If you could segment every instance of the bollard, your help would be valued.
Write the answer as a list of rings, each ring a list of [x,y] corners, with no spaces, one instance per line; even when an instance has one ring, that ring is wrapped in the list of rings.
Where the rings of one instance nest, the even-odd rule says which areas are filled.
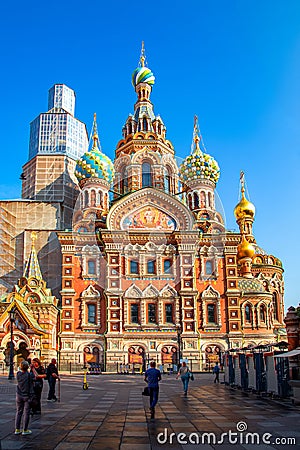
[[[87,370],[88,369],[84,368],[83,384],[83,390],[87,390],[88,389],[87,376]]]

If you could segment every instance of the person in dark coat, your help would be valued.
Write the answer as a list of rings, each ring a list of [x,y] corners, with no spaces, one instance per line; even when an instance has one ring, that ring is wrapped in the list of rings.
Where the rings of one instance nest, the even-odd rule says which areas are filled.
[[[154,361],[150,361],[150,368],[146,370],[145,374],[144,381],[148,383],[148,388],[150,395],[150,404],[151,418],[154,418],[155,411],[155,407],[157,403],[158,399],[159,391],[159,382],[161,379],[161,375],[160,371],[156,368],[156,364]]]
[[[28,372],[29,366],[28,361],[22,361],[20,365],[20,369],[17,373],[17,377],[16,406],[17,408],[15,420],[15,434],[18,435],[18,434],[27,435],[33,433],[28,429],[29,421],[30,410],[29,399],[34,394],[33,387],[34,373]],[[21,431],[21,424],[23,418],[23,428]]]
[[[31,371],[34,373],[35,377],[34,384],[33,382],[34,393],[36,398],[36,402],[34,406],[32,408],[32,414],[41,414],[41,398],[43,386],[43,381],[46,377],[46,370],[41,364],[40,360],[37,358],[33,358],[31,367]]]
[[[56,366],[56,360],[57,359],[53,358],[47,368],[46,374],[49,386],[49,389],[47,401],[51,401],[53,402],[57,401],[57,396],[56,398],[55,392],[56,380],[59,379],[58,370]]]

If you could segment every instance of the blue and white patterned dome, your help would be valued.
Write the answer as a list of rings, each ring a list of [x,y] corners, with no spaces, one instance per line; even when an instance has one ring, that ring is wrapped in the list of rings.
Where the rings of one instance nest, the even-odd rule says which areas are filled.
[[[114,175],[114,167],[112,161],[99,149],[98,144],[98,140],[97,125],[94,119],[94,124],[93,145],[92,149],[85,153],[77,162],[75,170],[75,175],[80,183],[83,179],[93,178],[97,178],[102,179],[110,183],[112,182]]]

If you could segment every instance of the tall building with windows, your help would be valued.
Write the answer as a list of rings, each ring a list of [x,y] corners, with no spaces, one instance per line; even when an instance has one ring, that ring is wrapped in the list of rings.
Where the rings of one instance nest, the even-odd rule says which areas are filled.
[[[33,230],[37,232],[36,248],[40,255],[40,263],[45,277],[56,295],[58,295],[61,287],[61,277],[57,268],[61,263],[61,258],[59,245],[55,231],[72,227],[73,211],[78,193],[78,184],[74,173],[77,159],[85,152],[88,146],[88,138],[85,124],[74,117],[75,105],[75,92],[64,84],[56,84],[50,89],[48,103],[49,111],[41,114],[30,124],[29,156],[21,174],[22,186],[22,199],[0,201],[0,218],[1,222],[0,245],[0,294],[8,292],[22,275],[27,254],[30,249],[30,235]]]

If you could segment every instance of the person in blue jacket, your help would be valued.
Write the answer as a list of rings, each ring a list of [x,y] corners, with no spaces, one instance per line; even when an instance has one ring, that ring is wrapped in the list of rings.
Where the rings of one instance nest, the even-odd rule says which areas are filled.
[[[155,407],[158,401],[159,389],[159,382],[161,379],[161,375],[160,371],[156,368],[156,364],[153,360],[150,363],[150,368],[146,370],[144,380],[148,384],[148,388],[150,396],[150,404],[151,418],[154,418],[155,412]]]

